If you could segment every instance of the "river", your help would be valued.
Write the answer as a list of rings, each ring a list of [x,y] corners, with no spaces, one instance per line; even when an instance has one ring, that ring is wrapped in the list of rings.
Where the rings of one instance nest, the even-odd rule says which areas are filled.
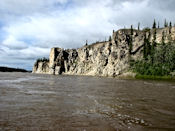
[[[175,82],[144,80],[122,80],[114,78],[80,76],[65,76],[43,75],[27,73],[0,73],[0,130],[39,131],[54,131],[58,130],[73,131],[124,131],[156,131],[175,130]]]

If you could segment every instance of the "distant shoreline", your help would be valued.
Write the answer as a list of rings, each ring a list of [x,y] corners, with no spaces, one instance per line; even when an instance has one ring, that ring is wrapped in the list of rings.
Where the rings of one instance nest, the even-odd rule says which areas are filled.
[[[24,69],[17,68],[5,67],[0,66],[0,72],[31,72],[29,71],[28,71]]]

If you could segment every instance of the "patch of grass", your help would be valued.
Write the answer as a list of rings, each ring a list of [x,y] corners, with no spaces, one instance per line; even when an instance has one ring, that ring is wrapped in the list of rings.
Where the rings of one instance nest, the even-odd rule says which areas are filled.
[[[138,74],[134,77],[137,79],[144,79],[157,80],[166,80],[175,81],[175,75],[174,77],[172,76],[160,76],[146,75],[140,75]]]

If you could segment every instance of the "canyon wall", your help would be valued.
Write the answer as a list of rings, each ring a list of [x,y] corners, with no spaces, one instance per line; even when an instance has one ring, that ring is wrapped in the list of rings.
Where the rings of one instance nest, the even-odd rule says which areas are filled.
[[[155,30],[151,29],[150,31],[140,30],[133,30],[133,33],[131,33],[131,29],[122,29],[117,31],[113,31],[112,37],[109,41],[99,42],[94,43],[90,45],[86,45],[81,48],[75,49],[70,49],[52,48],[50,54],[49,61],[36,61],[33,68],[33,73],[52,74],[57,75],[61,74],[80,75],[103,76],[109,76],[113,77],[128,73],[129,71],[129,60],[132,59],[136,60],[138,59],[142,59],[143,55],[143,51],[144,39],[146,35],[147,38],[150,33],[149,41],[152,41]],[[165,38],[165,42],[174,41],[175,39],[175,27],[169,27],[165,28],[156,29],[156,42],[161,44],[163,31]],[[129,45],[132,38],[132,44],[133,46],[131,52],[129,49]]]

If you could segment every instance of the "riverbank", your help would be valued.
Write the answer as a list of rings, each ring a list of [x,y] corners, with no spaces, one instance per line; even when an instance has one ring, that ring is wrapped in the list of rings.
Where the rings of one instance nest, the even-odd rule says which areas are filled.
[[[83,74],[84,75],[80,74],[79,75],[75,74],[71,74],[65,73],[61,75],[57,75],[60,76],[69,76],[84,77],[91,77],[106,78],[114,78],[124,80],[138,80],[136,79],[145,80],[156,80],[171,81],[175,81],[175,75],[174,77],[170,76],[158,76],[144,75],[140,75],[133,72],[127,72],[125,73],[124,73],[121,75],[113,77],[111,76],[98,76]],[[51,74],[47,74],[39,73],[37,74],[44,75],[53,75]]]
[[[5,67],[0,67],[0,72],[30,72],[24,69],[17,68]]]
[[[158,76],[144,75],[138,75],[138,73],[135,77],[135,79],[141,79],[145,80],[143,79],[157,80],[162,80],[175,81],[175,75],[174,77],[172,76]]]

